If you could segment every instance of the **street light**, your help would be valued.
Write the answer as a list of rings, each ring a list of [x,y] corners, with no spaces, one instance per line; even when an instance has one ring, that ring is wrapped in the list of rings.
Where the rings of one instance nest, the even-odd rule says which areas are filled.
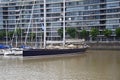
[[[65,28],[65,15],[62,13],[61,15],[63,16],[58,20],[63,22],[63,49],[65,45],[65,39],[66,41],[65,36],[66,38],[65,33],[66,29]],[[71,17],[69,17],[68,20],[71,21]]]
[[[68,27],[71,26],[70,21],[71,21],[71,17],[68,18],[68,24],[67,22]]]
[[[67,19],[69,20],[70,21],[71,21],[71,17]]]
[[[63,13],[61,13],[61,18],[58,20],[62,21],[63,25],[63,49],[65,45],[65,14]]]

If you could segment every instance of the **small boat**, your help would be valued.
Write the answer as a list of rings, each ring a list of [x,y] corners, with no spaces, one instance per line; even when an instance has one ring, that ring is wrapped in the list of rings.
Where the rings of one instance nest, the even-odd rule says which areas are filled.
[[[13,55],[22,55],[23,53],[23,49],[21,48],[12,48],[11,50]]]
[[[0,55],[5,55],[10,53],[11,55],[11,51],[9,50],[10,46],[8,45],[0,44]]]
[[[31,49],[31,47],[23,45],[22,45],[18,48],[12,48],[12,53],[17,56],[22,55],[23,55],[23,50],[30,49]]]
[[[9,55],[13,55],[13,54],[11,49],[5,49],[4,52],[4,56]]]
[[[0,49],[0,55],[4,55],[4,49]]]

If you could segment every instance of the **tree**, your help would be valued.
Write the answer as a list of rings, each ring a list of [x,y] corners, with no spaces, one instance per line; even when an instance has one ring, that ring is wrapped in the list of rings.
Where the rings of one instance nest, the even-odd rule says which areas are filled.
[[[59,30],[58,28],[58,32],[57,30],[59,36],[62,38],[63,36],[63,29],[62,26]]]
[[[95,28],[92,28],[90,32],[91,37],[95,40],[97,37],[99,33],[99,30]]]
[[[7,36],[9,36],[7,37],[11,40],[13,36],[14,32],[15,31],[9,31]]]
[[[30,37],[31,41],[35,39],[36,35],[35,33],[30,33]]]
[[[78,33],[76,28],[66,28],[66,29],[65,33],[69,35],[71,38],[75,38],[77,36],[77,32]],[[63,28],[59,28],[61,29],[58,29],[58,35],[60,35],[62,39],[63,35]]]
[[[105,29],[103,32],[104,36],[108,38],[112,35],[112,31],[108,29]]]
[[[18,28],[17,27],[16,32],[17,36],[21,36],[22,32],[23,32],[22,29]]]
[[[0,30],[0,38],[3,40],[5,38],[6,34],[5,30]]]
[[[115,33],[117,37],[120,37],[120,28],[116,28]]]
[[[89,32],[84,29],[80,32],[80,37],[86,39],[89,37]]]
[[[67,28],[66,31],[68,35],[72,38],[75,38],[77,35],[77,29],[75,28]]]

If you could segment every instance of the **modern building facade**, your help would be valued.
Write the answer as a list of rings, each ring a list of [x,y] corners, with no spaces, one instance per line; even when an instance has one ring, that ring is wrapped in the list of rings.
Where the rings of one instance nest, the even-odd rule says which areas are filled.
[[[97,28],[101,31],[103,31],[105,29],[111,29],[113,32],[112,38],[110,39],[114,40],[115,39],[114,30],[120,26],[120,0],[0,0],[0,29],[5,29],[14,30],[15,28],[19,28],[24,29],[25,32],[32,32],[37,31],[37,33],[42,33],[43,31],[41,27],[44,25],[45,28],[46,26],[46,32],[47,40],[60,40],[60,37],[57,32],[58,29],[64,26],[65,27],[76,27],[79,31],[83,29],[85,29],[90,32],[91,28]],[[99,40],[104,41],[104,37],[101,32],[101,35],[99,35]],[[38,34],[38,38],[42,36]]]

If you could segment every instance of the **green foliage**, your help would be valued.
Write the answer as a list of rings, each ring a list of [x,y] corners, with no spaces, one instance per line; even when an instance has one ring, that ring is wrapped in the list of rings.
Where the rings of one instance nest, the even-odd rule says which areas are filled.
[[[13,36],[14,31],[9,31],[7,36],[9,36],[7,37],[11,39]]]
[[[90,32],[91,37],[94,39],[96,38],[99,33],[99,30],[95,28],[92,28]]]
[[[117,37],[120,37],[120,28],[116,28],[115,32]]]
[[[71,38],[75,38],[77,34],[77,29],[75,28],[66,28],[66,32],[65,30],[66,34],[68,34]],[[61,29],[58,29],[58,35],[60,35],[62,39],[63,35],[63,28],[59,28]]]
[[[112,35],[112,31],[108,29],[105,29],[103,32],[104,36],[108,38],[109,37]]]
[[[57,29],[59,30],[57,31],[59,36],[62,38],[63,36],[63,28],[59,28],[61,29]]]
[[[35,33],[30,33],[30,37],[31,41],[33,39],[35,39],[36,35]]]
[[[23,32],[22,29],[18,28],[17,28],[15,33],[16,33],[17,36],[22,36],[20,35],[24,33]]]
[[[77,29],[75,28],[67,28],[66,31],[68,35],[72,38],[75,38],[77,35]]]
[[[14,31],[7,31],[7,35],[6,36],[6,31],[5,30],[1,30],[0,33],[0,38],[3,39],[7,36],[7,37],[11,39],[13,36]]]
[[[80,32],[80,37],[86,39],[89,37],[89,32],[84,29]]]
[[[3,39],[6,35],[6,34],[5,30],[0,30],[0,38]]]

